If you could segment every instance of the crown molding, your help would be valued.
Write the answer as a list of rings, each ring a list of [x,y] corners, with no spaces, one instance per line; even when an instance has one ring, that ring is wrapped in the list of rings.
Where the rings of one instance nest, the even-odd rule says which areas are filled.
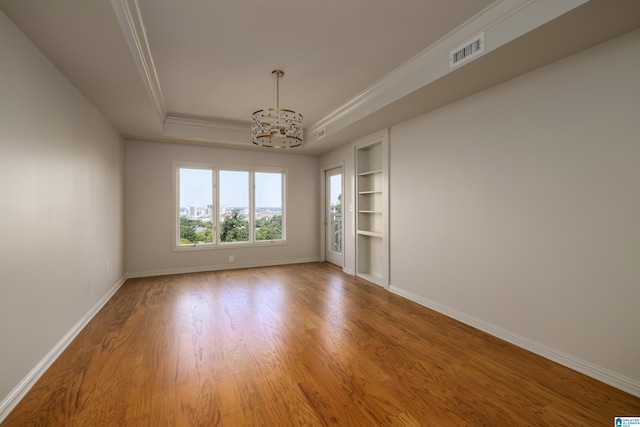
[[[484,53],[480,57],[502,46],[561,15],[587,2],[589,0],[568,0],[560,2],[553,0],[499,0],[405,63],[310,127],[307,133],[306,144],[316,142],[318,133],[321,129],[325,130],[325,137],[337,132],[440,78],[460,67],[449,68],[449,52],[483,31],[485,35]]]
[[[167,114],[159,80],[151,53],[144,25],[142,19],[139,4],[137,0],[111,0],[112,5],[117,17],[126,40],[128,44],[150,101],[153,106],[158,117],[162,123],[167,115]]]
[[[169,116],[164,120],[163,127],[164,135],[188,140],[209,142],[212,141],[233,144],[239,144],[245,146],[253,146],[251,142],[251,127],[248,125],[227,123],[196,119],[182,118]]]
[[[163,135],[185,140],[239,144],[246,146],[251,146],[250,134],[251,130],[249,126],[197,119],[189,119],[169,116],[165,106],[161,88],[148,41],[139,5],[138,0],[110,0],[115,12],[147,93],[150,102],[163,126]]]
[[[477,59],[590,0],[498,0],[481,12],[350,100],[330,113],[305,131],[305,147],[318,142],[318,131],[324,130],[323,138],[333,135],[381,109],[426,86],[472,61],[453,68],[449,67],[449,52],[483,31],[485,35],[484,52]],[[232,124],[207,120],[170,117],[167,113],[140,11],[138,0],[111,0],[113,6],[147,92],[150,101],[163,125],[164,136],[193,141],[227,143],[250,146],[250,129],[248,125]]]

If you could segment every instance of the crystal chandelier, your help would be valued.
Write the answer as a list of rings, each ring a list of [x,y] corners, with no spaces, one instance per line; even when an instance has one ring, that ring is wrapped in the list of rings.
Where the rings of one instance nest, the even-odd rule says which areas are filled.
[[[292,110],[279,108],[279,79],[284,76],[283,70],[275,70],[271,72],[276,76],[277,82],[277,99],[276,108],[268,108],[256,111],[252,115],[252,143],[262,147],[277,148],[292,148],[301,146],[303,142],[302,115]]]

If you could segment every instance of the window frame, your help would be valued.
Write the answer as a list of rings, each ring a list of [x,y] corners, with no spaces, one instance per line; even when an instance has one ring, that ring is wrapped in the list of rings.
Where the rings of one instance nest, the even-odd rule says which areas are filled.
[[[172,187],[173,195],[171,245],[173,252],[227,249],[233,247],[241,248],[270,246],[277,245],[287,245],[287,191],[288,169],[284,167],[273,167],[251,166],[231,164],[218,164],[210,162],[173,160],[172,164],[173,174],[173,183]],[[212,197],[214,217],[212,219],[212,243],[197,243],[193,245],[180,245],[180,172],[181,168],[190,169],[203,169],[212,171]],[[234,171],[249,172],[249,213],[248,217],[249,227],[249,240],[241,242],[221,242],[220,237],[220,175],[220,171]],[[255,187],[256,173],[281,173],[281,191],[282,239],[276,240],[256,240],[255,222],[256,218],[256,192]]]

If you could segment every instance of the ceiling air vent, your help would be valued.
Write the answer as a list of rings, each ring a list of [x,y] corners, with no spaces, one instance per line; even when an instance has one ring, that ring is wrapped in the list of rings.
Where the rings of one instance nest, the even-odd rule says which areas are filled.
[[[326,130],[327,129],[323,128],[318,131],[317,136],[318,140],[324,137],[326,133]]]
[[[484,52],[484,33],[482,33],[450,52],[450,68],[452,68],[470,60]]]

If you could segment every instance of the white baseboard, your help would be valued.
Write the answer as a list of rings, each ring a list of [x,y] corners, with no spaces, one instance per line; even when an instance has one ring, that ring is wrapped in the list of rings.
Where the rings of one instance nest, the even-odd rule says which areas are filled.
[[[24,397],[37,381],[70,344],[80,332],[118,290],[126,280],[126,276],[124,276],[114,285],[108,291],[64,336],[8,395],[0,403],[0,423],[4,420]]]
[[[640,398],[640,382],[626,377],[596,365],[527,338],[510,331],[430,300],[414,293],[392,285],[388,290],[410,300],[461,322],[520,347],[609,385]]]
[[[214,265],[194,267],[177,268],[169,269],[134,272],[127,273],[127,278],[133,278],[159,276],[177,274],[195,273],[200,272],[236,269],[261,267],[292,264],[312,262],[317,262],[320,260],[316,257],[308,258],[282,260],[263,262],[254,262],[238,263],[238,262]]]

